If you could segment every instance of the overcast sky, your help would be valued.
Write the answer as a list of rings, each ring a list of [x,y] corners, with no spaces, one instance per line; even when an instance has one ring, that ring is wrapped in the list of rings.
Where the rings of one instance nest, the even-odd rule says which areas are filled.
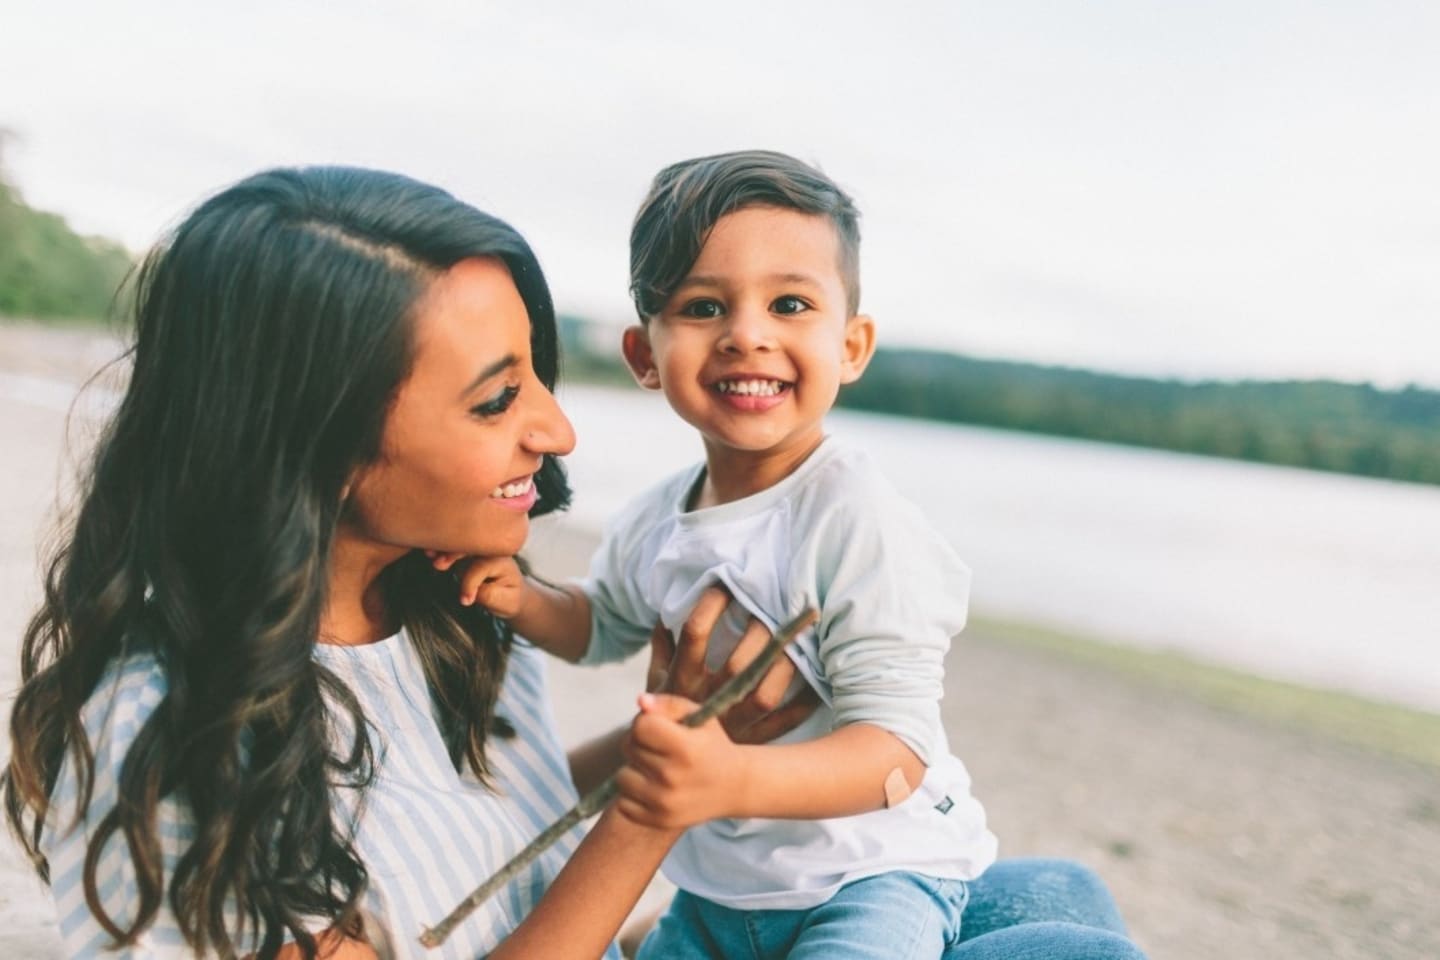
[[[74,3],[4,0],[0,10],[0,125],[14,131],[5,164],[31,204],[63,213],[76,227],[143,248],[203,195],[252,171],[277,164],[340,162],[390,168],[438,183],[520,228],[537,248],[562,307],[620,323],[627,318],[625,245],[631,216],[654,171],[675,159],[746,146],[782,149],[818,164],[855,195],[864,213],[863,300],[889,343],[926,344],[980,354],[1166,375],[1336,378],[1440,385],[1440,6],[1435,0],[1312,0],[909,2],[730,0],[709,3],[259,2],[228,4],[150,0]]]

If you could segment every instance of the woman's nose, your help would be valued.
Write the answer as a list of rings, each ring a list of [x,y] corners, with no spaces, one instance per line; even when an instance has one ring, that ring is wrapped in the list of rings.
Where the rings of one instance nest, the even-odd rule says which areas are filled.
[[[531,422],[524,437],[525,447],[535,453],[562,455],[570,453],[575,445],[575,433],[572,425],[561,409],[552,392],[540,385],[539,392],[543,395],[533,413]]]

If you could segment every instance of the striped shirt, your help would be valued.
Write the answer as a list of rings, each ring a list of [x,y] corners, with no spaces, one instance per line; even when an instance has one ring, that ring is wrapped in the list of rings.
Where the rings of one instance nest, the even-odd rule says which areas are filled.
[[[528,914],[581,841],[581,827],[545,852],[528,870],[468,918],[437,951],[423,950],[416,938],[576,802],[576,795],[546,697],[543,655],[520,641],[515,645],[496,711],[518,730],[514,739],[491,738],[486,746],[495,784],[493,790],[454,769],[435,722],[421,664],[404,631],[377,643],[353,647],[317,644],[315,658],[343,679],[358,698],[370,726],[377,762],[376,779],[366,792],[354,844],[371,877],[364,903],[367,930],[383,957],[472,958],[486,955]],[[167,902],[135,947],[116,953],[107,949],[112,941],[86,907],[82,879],[88,837],[114,803],[125,752],[167,691],[165,676],[153,656],[139,653],[113,664],[88,702],[82,717],[96,758],[93,799],[80,824],[73,824],[76,777],[68,760],[58,782],[42,845],[51,865],[52,888],[65,954],[72,957],[168,958],[190,956]],[[119,835],[108,840],[95,875],[100,899],[111,916],[122,921],[134,911],[134,871]],[[190,812],[173,795],[160,802],[157,823],[167,879],[196,831]],[[348,821],[357,807],[354,790],[337,791],[336,808]],[[613,945],[606,958],[620,958]]]

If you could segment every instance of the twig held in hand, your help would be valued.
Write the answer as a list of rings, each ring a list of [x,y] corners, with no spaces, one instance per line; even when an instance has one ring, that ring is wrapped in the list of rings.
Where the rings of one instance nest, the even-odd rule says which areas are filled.
[[[424,931],[418,939],[427,948],[439,947],[466,917],[513,879],[562,836],[578,824],[604,809],[617,794],[616,778],[613,774],[602,784],[585,795],[580,801],[461,902],[442,920]],[[777,630],[757,657],[745,668],[720,687],[695,711],[681,720],[686,726],[694,727],[722,714],[739,703],[754,690],[785,647],[818,619],[818,611],[808,608]]]

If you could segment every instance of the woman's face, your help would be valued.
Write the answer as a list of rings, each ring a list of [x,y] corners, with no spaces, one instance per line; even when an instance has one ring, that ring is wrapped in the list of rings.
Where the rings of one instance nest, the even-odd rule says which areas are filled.
[[[503,261],[490,257],[464,260],[436,278],[415,309],[414,364],[387,417],[378,460],[359,471],[351,485],[345,532],[399,555],[415,548],[472,555],[509,556],[519,551],[528,534],[528,512],[536,500],[533,478],[546,454],[565,455],[575,446],[572,427],[532,367],[529,315]]]

